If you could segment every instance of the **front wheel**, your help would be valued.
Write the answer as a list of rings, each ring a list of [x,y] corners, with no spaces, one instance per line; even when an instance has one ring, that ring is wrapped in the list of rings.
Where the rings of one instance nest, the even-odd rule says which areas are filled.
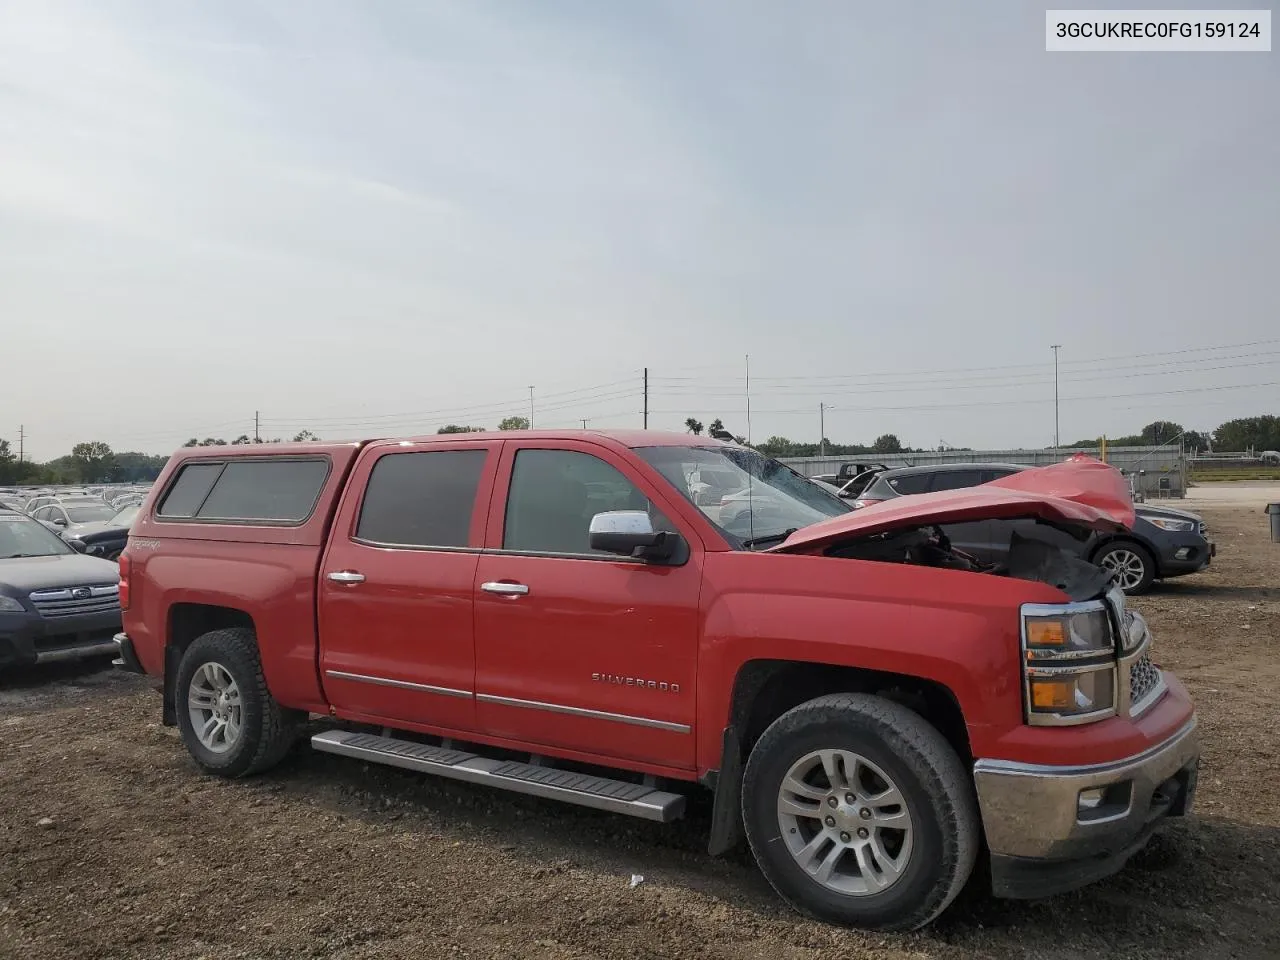
[[[803,913],[833,922],[883,930],[910,930],[926,925],[947,907],[968,881],[978,854],[980,829],[973,784],[956,754],[939,732],[919,715],[891,701],[870,695],[842,694],[820,697],[794,708],[772,724],[753,747],[743,781],[743,814],[747,836],[759,867],[780,895]]]
[[[1126,595],[1138,595],[1148,592],[1155,578],[1155,564],[1151,553],[1138,543],[1126,540],[1119,540],[1105,545],[1093,560],[1095,564],[1113,575],[1113,579]]]

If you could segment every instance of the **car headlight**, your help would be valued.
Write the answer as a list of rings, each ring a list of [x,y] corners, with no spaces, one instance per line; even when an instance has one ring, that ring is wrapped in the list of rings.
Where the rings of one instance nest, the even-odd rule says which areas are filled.
[[[1164,530],[1171,532],[1189,532],[1195,530],[1198,525],[1193,521],[1180,519],[1160,517],[1147,516],[1142,518],[1156,526]]]
[[[25,612],[25,609],[19,600],[11,597],[0,595],[0,612]]]
[[[1117,670],[1115,637],[1106,607],[1099,600],[1080,604],[1054,605],[1024,604],[1022,610],[1022,640],[1026,722],[1033,725],[1065,725],[1089,722],[1115,715],[1117,710],[1116,683]]]

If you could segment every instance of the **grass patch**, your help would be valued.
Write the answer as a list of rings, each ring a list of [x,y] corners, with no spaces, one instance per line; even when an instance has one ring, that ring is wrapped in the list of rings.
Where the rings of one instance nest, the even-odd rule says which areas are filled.
[[[1195,483],[1204,483],[1247,480],[1280,481],[1280,467],[1240,467],[1217,470],[1194,470],[1189,473],[1190,480]]]

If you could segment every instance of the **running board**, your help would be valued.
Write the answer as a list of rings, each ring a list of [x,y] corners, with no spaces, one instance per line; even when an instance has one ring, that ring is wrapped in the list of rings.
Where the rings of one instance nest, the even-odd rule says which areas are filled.
[[[660,791],[648,786],[525,763],[487,758],[467,752],[365,733],[332,730],[312,736],[311,745],[315,750],[440,776],[660,822],[668,822],[683,816],[686,798],[682,795]]]

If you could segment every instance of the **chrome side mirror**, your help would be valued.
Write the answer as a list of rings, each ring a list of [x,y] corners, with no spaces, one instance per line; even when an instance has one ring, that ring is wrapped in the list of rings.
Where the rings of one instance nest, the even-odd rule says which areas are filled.
[[[596,513],[592,518],[589,528],[589,545],[591,549],[654,562],[674,561],[684,542],[678,534],[655,531],[647,511],[625,510]]]

